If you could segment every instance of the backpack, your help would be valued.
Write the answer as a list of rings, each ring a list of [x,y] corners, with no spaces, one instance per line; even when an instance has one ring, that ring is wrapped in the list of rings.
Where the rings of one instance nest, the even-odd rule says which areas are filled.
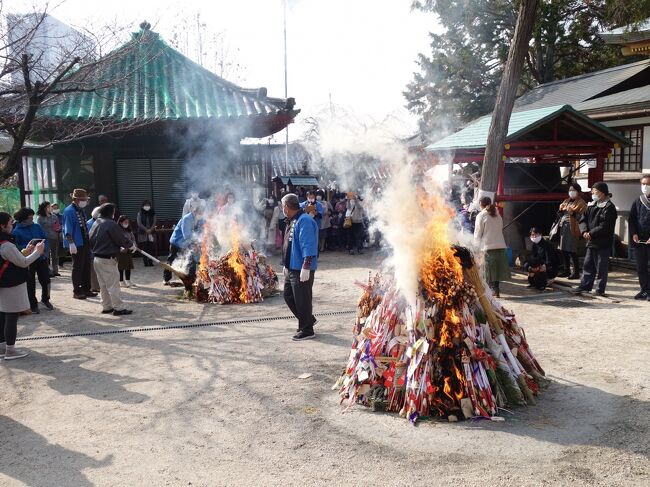
[[[8,288],[16,286],[26,282],[28,277],[28,269],[19,267],[9,261],[4,259],[0,255],[0,288]],[[0,245],[9,242],[5,240],[6,241],[0,241]]]

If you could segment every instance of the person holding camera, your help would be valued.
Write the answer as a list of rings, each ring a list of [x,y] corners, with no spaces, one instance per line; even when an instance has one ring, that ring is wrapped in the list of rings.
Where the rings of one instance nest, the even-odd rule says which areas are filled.
[[[41,256],[34,262],[30,264],[28,271],[27,285],[28,297],[30,304],[30,309],[33,314],[39,314],[40,312],[36,295],[36,276],[41,287],[41,303],[49,310],[55,309],[50,302],[50,271],[47,260],[48,250],[47,236],[41,226],[34,222],[34,216],[35,212],[29,208],[22,208],[14,214],[16,225],[12,233],[16,240],[16,244],[21,250],[27,248],[30,243],[34,244],[43,242],[45,246],[45,254]]]
[[[17,324],[20,313],[28,309],[30,303],[27,294],[27,281],[29,273],[27,268],[45,254],[46,242],[42,241],[37,244],[28,244],[22,254],[15,243],[15,238],[12,234],[12,216],[5,212],[0,212],[0,352],[6,361],[22,358],[28,355],[28,352],[16,349],[15,344],[17,333]]]

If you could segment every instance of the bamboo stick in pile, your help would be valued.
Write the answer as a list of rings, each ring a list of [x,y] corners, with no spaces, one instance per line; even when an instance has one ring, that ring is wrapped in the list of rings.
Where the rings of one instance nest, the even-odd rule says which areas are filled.
[[[527,401],[531,404],[537,403],[534,396],[527,383],[524,375],[521,371],[507,344],[503,330],[501,326],[500,321],[494,312],[492,306],[485,293],[485,288],[482,280],[479,274],[478,267],[474,264],[470,267],[465,269],[468,280],[474,287],[477,293],[478,298],[489,324],[494,331],[502,347],[510,365],[511,370],[517,379],[517,382]]]

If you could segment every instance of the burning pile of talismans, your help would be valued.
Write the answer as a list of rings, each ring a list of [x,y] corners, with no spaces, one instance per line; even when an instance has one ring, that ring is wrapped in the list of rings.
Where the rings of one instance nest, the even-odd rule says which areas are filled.
[[[266,257],[258,253],[252,246],[248,249],[237,242],[236,246],[224,255],[214,260],[202,259],[197,275],[195,286],[196,301],[222,304],[243,303],[256,303],[273,294],[277,288],[278,278],[272,267],[266,263]]]
[[[364,285],[354,329],[354,339],[346,370],[334,386],[340,393],[341,401],[348,408],[357,403],[379,410],[397,412],[412,423],[423,417],[443,417],[453,422],[463,418],[503,420],[499,412],[509,406],[532,404],[541,387],[547,384],[543,371],[529,347],[523,330],[518,324],[514,315],[503,308],[487,289],[469,250],[461,247],[446,246],[428,249],[420,265],[419,296],[409,303],[390,279],[377,275]]]

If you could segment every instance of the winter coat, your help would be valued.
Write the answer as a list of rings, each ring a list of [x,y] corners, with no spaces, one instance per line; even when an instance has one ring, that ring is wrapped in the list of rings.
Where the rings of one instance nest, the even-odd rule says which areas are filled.
[[[57,239],[61,229],[61,226],[59,222],[59,218],[55,215],[50,215],[48,216],[38,216],[37,222],[41,227],[47,236],[48,239],[55,240]]]
[[[569,218],[569,221],[571,233],[574,237],[580,237],[579,218],[587,210],[587,204],[580,196],[574,200],[567,198],[561,203],[559,209],[562,214],[566,213]]]
[[[34,239],[43,239],[45,243],[45,251],[43,255],[38,258],[45,260],[47,259],[49,245],[46,233],[43,230],[40,225],[33,223],[30,225],[24,225],[20,223],[17,224],[12,233],[16,240],[16,244],[21,250],[27,247],[30,241]]]
[[[647,197],[641,196],[633,202],[630,212],[628,220],[630,239],[631,242],[634,235],[637,235],[641,242],[647,242],[650,238],[650,206],[646,206],[646,204],[650,205],[650,201]]]
[[[588,204],[586,212],[580,217],[579,224],[581,234],[588,232],[592,238],[587,242],[587,247],[597,249],[611,248],[613,244],[613,239],[617,217],[617,210],[613,203],[609,199],[603,203],[598,203],[592,202]]]
[[[155,239],[155,232],[150,233],[152,234],[147,233],[147,230],[153,230],[155,227],[157,222],[157,218],[154,210],[146,211],[142,209],[138,212],[136,220],[137,224],[137,243],[143,243],[148,241],[153,242]]]
[[[503,222],[498,210],[495,216],[491,216],[485,208],[477,215],[475,223],[474,238],[476,244],[482,251],[500,249],[506,249],[506,244],[503,235]]]

